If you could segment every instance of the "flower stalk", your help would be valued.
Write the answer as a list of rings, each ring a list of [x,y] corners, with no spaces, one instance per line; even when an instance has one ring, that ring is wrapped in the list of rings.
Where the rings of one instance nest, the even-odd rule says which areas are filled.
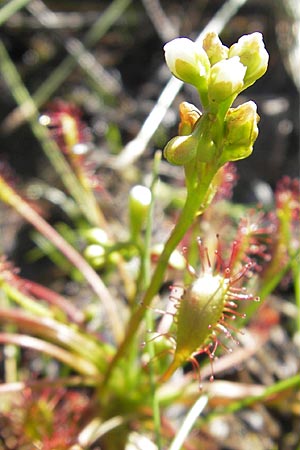
[[[203,46],[186,38],[178,38],[166,44],[164,48],[167,65],[174,76],[185,82],[193,85],[198,91],[203,110],[197,119],[189,112],[194,109],[197,113],[197,108],[184,104],[181,108],[181,123],[179,129],[179,135],[171,140],[164,149],[164,156],[172,164],[179,165],[184,168],[187,192],[185,204],[177,222],[170,235],[160,256],[150,284],[145,293],[141,304],[132,315],[128,325],[127,332],[110,365],[104,379],[105,386],[113,369],[129,347],[132,340],[148,307],[161,286],[170,256],[193,223],[196,216],[203,213],[212,200],[217,188],[212,183],[219,169],[228,162],[246,158],[251,152],[258,133],[257,128],[258,117],[254,106],[245,104],[238,108],[230,110],[231,105],[239,93],[263,75],[267,68],[268,58],[260,33],[255,33],[246,37],[228,50],[214,33],[210,33]]]

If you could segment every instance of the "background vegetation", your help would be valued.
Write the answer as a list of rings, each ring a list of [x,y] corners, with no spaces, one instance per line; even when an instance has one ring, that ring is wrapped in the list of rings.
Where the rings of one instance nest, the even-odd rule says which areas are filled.
[[[110,384],[111,391],[99,389],[101,378],[114,352],[113,341],[124,328],[136,294],[144,289],[143,281],[135,278],[137,258],[142,256],[127,243],[130,230],[128,198],[131,187],[137,184],[151,185],[159,178],[152,231],[152,244],[161,244],[167,237],[184,198],[182,170],[163,161],[153,170],[154,153],[177,133],[179,102],[199,103],[191,86],[165,96],[165,114],[159,119],[158,100],[170,78],[163,56],[162,44],[177,36],[195,38],[216,15],[224,22],[220,36],[228,47],[242,35],[262,31],[270,59],[269,68],[265,76],[249,89],[241,101],[253,100],[258,104],[260,134],[252,156],[236,164],[238,180],[221,217],[206,217],[214,234],[218,233],[228,244],[233,238],[239,219],[261,204],[263,215],[276,210],[276,193],[284,175],[296,180],[299,171],[299,26],[296,2],[279,0],[232,2],[199,0],[189,1],[69,1],[13,0],[0,3],[1,70],[0,89],[0,127],[1,174],[39,215],[79,252],[101,278],[97,281],[78,257],[65,250],[64,256],[48,240],[43,227],[37,231],[15,203],[12,208],[0,203],[1,248],[0,293],[1,325],[0,448],[7,449],[133,449],[177,448],[196,449],[274,449],[295,450],[300,448],[299,420],[300,410],[299,352],[300,310],[297,252],[287,249],[288,261],[266,282],[260,281],[255,288],[265,301],[263,309],[247,311],[247,333],[233,353],[219,358],[214,365],[215,383],[205,383],[211,372],[207,357],[200,361],[205,396],[201,395],[189,367],[159,392],[161,425],[158,421],[156,394],[144,394],[143,387],[148,381],[145,360],[137,370],[135,356],[119,367]],[[115,298],[124,323],[119,327],[117,320],[107,323],[107,317],[114,317],[98,299],[106,296]],[[90,232],[100,228],[118,238],[117,242],[102,242]],[[299,184],[285,180],[282,185],[293,191],[295,210],[299,211]],[[156,312],[139,337],[139,350],[149,328],[155,330],[159,319]],[[159,307],[165,309],[169,291],[167,285],[161,287]],[[60,113],[66,113],[76,121],[63,131]],[[183,278],[174,267],[168,273],[168,284]],[[293,243],[300,240],[293,216],[290,221]],[[189,434],[181,448],[178,429]],[[164,368],[168,361],[163,357],[157,364]],[[289,202],[285,218],[294,209]],[[154,265],[155,253],[152,247],[151,261]]]

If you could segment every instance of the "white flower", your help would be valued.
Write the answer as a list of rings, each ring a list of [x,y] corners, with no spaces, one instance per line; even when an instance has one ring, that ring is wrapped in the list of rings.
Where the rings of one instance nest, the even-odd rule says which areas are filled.
[[[191,40],[187,38],[177,38],[164,45],[165,56],[166,62],[172,74],[181,80],[197,86],[202,82],[201,78],[206,78],[208,74],[210,65],[207,54],[205,52],[202,47]]]
[[[245,88],[251,85],[266,72],[268,64],[269,56],[264,46],[262,34],[258,32],[256,32],[249,35],[242,36],[237,43],[232,45],[229,50],[229,58],[239,56],[240,60],[243,65],[247,67],[247,70],[244,81],[244,88]]]
[[[215,64],[211,69],[209,81],[208,86],[208,93],[210,101],[215,102],[221,102],[234,95],[239,93],[242,89],[244,85],[244,78],[247,68],[240,62],[240,58],[237,56],[235,56],[226,60],[222,60]]]

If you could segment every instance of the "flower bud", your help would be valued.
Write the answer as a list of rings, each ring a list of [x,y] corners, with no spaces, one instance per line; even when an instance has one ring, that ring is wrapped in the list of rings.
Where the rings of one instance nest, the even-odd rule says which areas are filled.
[[[129,196],[129,205],[130,227],[131,235],[134,240],[140,232],[145,222],[152,199],[152,195],[150,189],[144,186],[140,185],[135,185],[131,190]]]
[[[211,69],[208,85],[208,92],[209,100],[214,103],[215,102],[220,103],[232,96],[239,93],[242,89],[244,85],[244,77],[246,72],[246,68],[240,61],[239,57],[235,56],[229,59],[220,61],[214,65]]]
[[[224,46],[218,36],[215,32],[210,32],[208,33],[207,33],[203,41],[203,47],[207,54],[209,58],[211,65],[212,66],[218,62],[220,61],[228,58],[228,51],[229,51],[228,47]]]
[[[106,231],[100,228],[96,227],[92,228],[90,228],[82,231],[82,235],[86,238],[89,243],[93,244],[97,244],[106,247],[112,244],[111,243],[111,242]]]
[[[194,129],[195,125],[201,117],[201,113],[193,104],[186,102],[182,102],[179,107],[180,119],[181,119],[179,125],[178,131],[180,136],[186,136],[192,133],[193,129]]]
[[[229,50],[229,58],[237,56],[239,57],[241,62],[247,69],[246,74],[244,80],[244,89],[251,85],[265,73],[267,69],[269,57],[264,45],[262,36],[260,32],[256,32],[249,35],[242,36],[237,43],[232,45]]]
[[[177,136],[171,139],[167,144],[164,149],[164,156],[168,162],[172,164],[181,166],[186,164],[192,160],[196,156],[197,148],[197,138],[192,135],[186,136]]]
[[[221,157],[222,162],[233,161],[246,158],[248,156],[252,153],[253,145],[258,135],[258,128],[257,126],[259,119],[257,112],[257,108],[255,103],[251,101],[243,104],[236,108],[229,109],[225,119],[225,145]]]
[[[103,266],[105,262],[106,259],[105,250],[103,246],[96,244],[92,244],[88,246],[87,246],[84,251],[84,256],[88,261],[94,268],[99,268]]]
[[[177,38],[164,45],[165,56],[166,62],[173,75],[183,81],[191,84],[199,88],[205,84],[206,84],[206,79],[208,75],[210,66],[208,57],[202,47],[191,40],[187,38]]]

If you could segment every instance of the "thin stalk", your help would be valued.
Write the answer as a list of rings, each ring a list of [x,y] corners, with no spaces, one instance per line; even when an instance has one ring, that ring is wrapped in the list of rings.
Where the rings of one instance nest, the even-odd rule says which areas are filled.
[[[123,325],[120,318],[119,313],[115,299],[111,295],[99,276],[81,255],[50,225],[6,183],[4,179],[0,175],[0,199],[11,206],[26,220],[30,223],[45,237],[80,271],[96,294],[101,300],[111,326],[111,329],[116,342],[121,342],[123,335]]]
[[[34,135],[40,143],[45,154],[48,158],[57,173],[83,213],[90,223],[96,226],[105,226],[105,220],[93,196],[87,194],[81,187],[76,177],[54,140],[50,139],[48,132],[38,121],[38,111],[36,106],[20,77],[16,68],[10,58],[2,41],[0,41],[0,65],[2,74],[16,101],[20,106],[26,101],[30,107],[31,114],[29,121],[31,127]]]
[[[204,200],[211,181],[215,173],[215,169],[212,173],[208,172],[204,174],[205,178],[199,184],[198,188],[188,192],[185,204],[179,218],[168,239],[160,256],[155,270],[152,276],[151,283],[146,291],[141,303],[131,317],[127,328],[127,332],[108,368],[108,370],[104,378],[103,387],[105,386],[114,368],[119,360],[125,355],[127,347],[129,346],[144,316],[145,312],[150,305],[153,298],[158,292],[164,277],[165,271],[172,253],[183,238],[185,234],[193,223],[201,205]]]
[[[0,9],[0,26],[4,23],[14,14],[19,10],[25,6],[31,1],[29,0],[10,0],[9,2]]]
[[[157,386],[155,379],[155,371],[152,363],[151,362],[155,356],[153,339],[147,343],[147,348],[149,355],[150,360],[149,367],[149,378],[150,386],[152,397],[151,396],[152,402],[153,424],[154,427],[155,439],[158,450],[161,450],[162,446],[161,439],[161,425],[160,406],[159,399],[156,388]],[[146,311],[146,323],[147,329],[153,329],[153,317],[151,311]]]
[[[147,289],[151,281],[151,261],[150,255],[151,245],[151,241],[153,225],[153,214],[155,198],[155,189],[158,181],[158,177],[159,163],[160,165],[162,155],[161,152],[156,152],[154,159],[154,163],[152,177],[153,177],[152,182],[151,189],[150,187],[151,193],[151,202],[148,214],[147,222],[146,226],[144,252],[143,264],[144,268],[144,288]]]
[[[158,172],[161,159],[161,152],[156,152],[154,160],[153,173],[153,178],[151,188],[152,197],[151,198],[151,202],[148,214],[148,218],[146,226],[144,253],[143,261],[144,269],[143,271],[144,275],[144,287],[146,288],[150,285],[151,276],[150,253],[153,224],[153,214],[155,198],[155,188],[158,181]],[[156,389],[155,374],[154,366],[151,362],[155,356],[153,339],[147,342],[147,349],[150,357],[149,372],[149,378],[152,396],[152,405],[154,429],[156,439],[156,443],[158,450],[162,449],[161,438],[161,427],[160,408],[159,401]],[[146,313],[146,324],[147,330],[152,330],[154,326],[153,315],[152,311],[149,309]]]

